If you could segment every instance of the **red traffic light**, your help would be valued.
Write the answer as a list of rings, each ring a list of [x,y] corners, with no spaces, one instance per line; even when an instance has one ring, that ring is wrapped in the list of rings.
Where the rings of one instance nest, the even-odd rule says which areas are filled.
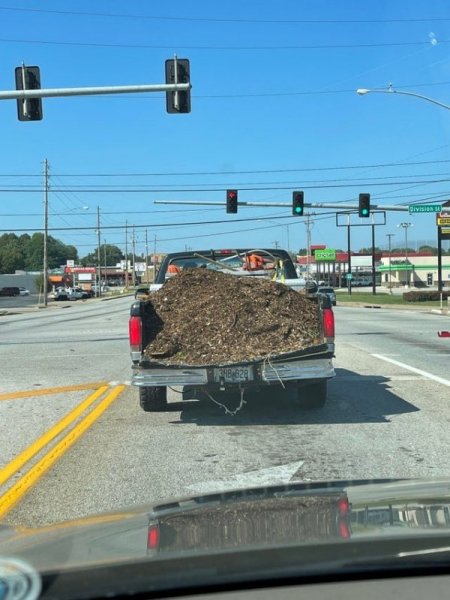
[[[226,211],[227,213],[236,214],[238,211],[238,191],[236,190],[227,190],[226,195]]]

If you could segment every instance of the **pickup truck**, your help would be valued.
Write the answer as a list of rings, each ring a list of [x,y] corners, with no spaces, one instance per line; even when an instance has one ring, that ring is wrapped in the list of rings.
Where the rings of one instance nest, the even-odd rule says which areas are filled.
[[[140,406],[145,412],[165,410],[167,404],[167,386],[187,386],[191,393],[218,395],[225,391],[243,391],[249,388],[259,388],[270,385],[281,385],[294,388],[300,408],[318,409],[325,405],[327,397],[327,381],[335,375],[332,360],[334,356],[334,316],[330,299],[327,295],[317,294],[317,288],[306,296],[317,305],[321,323],[321,339],[318,345],[287,354],[277,355],[270,360],[235,364],[181,367],[149,364],[143,352],[151,339],[151,323],[155,317],[152,304],[142,297],[131,305],[129,324],[129,335],[132,364],[132,385],[139,387]],[[304,294],[304,285],[298,277],[292,260],[286,251],[278,249],[260,250],[215,250],[183,252],[168,254],[164,259],[158,272],[155,283],[150,286],[149,295],[161,287],[167,279],[177,275],[177,269],[188,268],[233,269],[237,275],[250,276],[268,276]],[[252,269],[246,268],[248,255],[259,252],[266,262],[262,268]]]

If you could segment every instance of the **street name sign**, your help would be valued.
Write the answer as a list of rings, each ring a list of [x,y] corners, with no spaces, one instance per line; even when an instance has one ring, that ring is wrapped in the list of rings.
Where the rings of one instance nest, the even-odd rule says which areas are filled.
[[[429,204],[427,205],[423,204],[421,205],[409,205],[409,212],[410,214],[419,213],[440,213],[442,209],[442,205],[440,204]]]

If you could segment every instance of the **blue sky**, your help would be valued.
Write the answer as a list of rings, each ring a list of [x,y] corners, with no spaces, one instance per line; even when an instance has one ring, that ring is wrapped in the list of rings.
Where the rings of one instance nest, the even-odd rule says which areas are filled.
[[[383,88],[392,82],[397,89],[416,92],[450,103],[450,9],[446,1],[382,1],[282,0],[215,3],[200,0],[163,2],[108,0],[0,0],[0,90],[14,88],[14,68],[22,63],[40,65],[43,87],[66,87],[160,83],[164,81],[164,60],[176,54],[191,60],[192,112],[188,115],[166,114],[164,94],[44,99],[44,121],[27,123],[17,121],[15,101],[0,101],[1,160],[0,171],[0,230],[42,229],[43,219],[42,167],[45,157],[50,161],[51,184],[49,225],[53,236],[78,247],[81,257],[95,248],[96,236],[94,229],[64,231],[57,228],[95,228],[97,205],[101,210],[102,240],[125,247],[125,221],[135,226],[136,252],[144,252],[145,231],[159,252],[186,248],[289,245],[294,251],[306,245],[305,219],[290,216],[292,190],[305,190],[305,202],[357,202],[358,192],[370,192],[373,203],[406,204],[431,198],[450,199],[450,112],[420,99],[379,94],[357,97],[356,88]],[[386,245],[386,233],[396,233],[393,244],[403,244],[403,232],[396,226],[402,221],[412,222],[409,240],[435,240],[434,216],[388,213],[386,227],[377,227],[377,244]],[[155,199],[224,201],[226,188],[239,188],[239,199],[257,202],[286,202],[289,206],[241,208],[237,215],[226,215],[224,207],[156,205]],[[313,210],[312,243],[346,248],[346,229],[336,227],[335,215]],[[370,245],[370,227],[353,229],[353,249]]]

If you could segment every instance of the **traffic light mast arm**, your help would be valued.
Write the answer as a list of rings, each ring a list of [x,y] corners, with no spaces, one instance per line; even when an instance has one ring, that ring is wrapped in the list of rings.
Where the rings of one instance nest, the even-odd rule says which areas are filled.
[[[20,90],[0,91],[0,100],[54,97],[79,96],[134,93],[170,91],[185,91],[191,89],[191,83],[180,83],[178,84],[159,84],[120,86],[92,87],[66,88],[54,88],[27,90]]]
[[[325,203],[319,202],[317,203],[304,203],[304,208],[317,209],[333,209],[345,211],[358,211],[358,206],[354,204],[340,203]],[[223,206],[223,202],[219,201],[210,201],[188,200],[184,201],[170,200],[155,200],[153,204],[196,205]],[[291,207],[293,203],[285,202],[263,202],[243,201],[239,200],[239,206],[266,207]],[[375,205],[371,204],[371,211],[379,210],[405,212],[409,212],[408,206],[390,205]],[[442,212],[450,212],[450,208],[443,207]]]

